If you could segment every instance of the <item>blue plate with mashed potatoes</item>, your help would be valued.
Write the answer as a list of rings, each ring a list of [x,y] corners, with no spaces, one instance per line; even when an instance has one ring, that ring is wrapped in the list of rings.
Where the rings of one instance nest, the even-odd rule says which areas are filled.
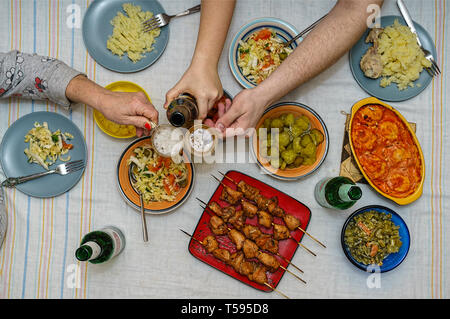
[[[385,87],[380,86],[381,77],[376,79],[366,77],[360,66],[360,61],[369,48],[374,44],[370,43],[366,43],[365,41],[371,29],[368,29],[350,51],[349,54],[349,59],[351,71],[358,84],[368,93],[373,96],[385,101],[399,102],[413,98],[422,92],[431,82],[432,78],[427,71],[423,69],[418,79],[413,82],[414,87],[408,87],[402,90],[398,88],[397,83],[392,83]],[[436,57],[437,55],[433,40],[426,30],[421,26],[415,22],[414,22],[418,35],[424,48],[428,50]],[[399,16],[385,16],[380,19],[381,28],[384,28],[393,25],[396,19],[402,25],[406,25],[403,18]]]
[[[137,29],[133,28],[124,32],[121,28],[119,23],[121,19],[132,19],[135,23],[131,25],[141,25],[141,21],[148,18],[150,14],[143,15],[147,12],[151,12],[154,16],[165,11],[161,4],[155,0],[95,0],[88,8],[83,20],[82,32],[85,45],[90,55],[97,63],[110,70],[123,73],[129,73],[141,71],[154,63],[163,53],[167,45],[169,37],[169,26],[158,29],[152,34],[154,42],[149,46],[152,41],[148,39],[148,34],[142,35]],[[128,40],[126,35],[129,31],[132,34],[140,34],[139,38],[145,37],[146,45],[144,43],[136,45],[146,48],[150,48],[150,52],[141,52],[142,58],[138,60],[136,58],[141,50],[135,46],[136,41],[130,41],[133,45],[133,53],[129,55],[127,50],[121,57],[111,51],[123,53],[124,46],[120,47],[119,42],[125,42]],[[139,7],[142,13],[130,15],[124,9],[125,4],[130,4],[135,7]],[[114,28],[118,28],[116,35],[125,34],[125,38],[119,38],[117,35],[111,45],[107,45],[108,41],[113,34]],[[113,18],[117,21],[116,26],[112,25]],[[116,17],[121,15],[120,19]]]

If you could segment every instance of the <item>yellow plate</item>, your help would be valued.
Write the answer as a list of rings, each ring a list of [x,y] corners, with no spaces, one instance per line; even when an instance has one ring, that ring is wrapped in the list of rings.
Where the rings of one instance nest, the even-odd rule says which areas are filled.
[[[97,125],[102,131],[111,136],[117,138],[131,138],[136,136],[136,132],[135,128],[128,134],[120,134],[120,132],[114,131],[108,126],[111,125],[119,126],[119,125],[110,121],[105,118],[101,112],[94,110],[94,118]],[[118,92],[142,92],[146,95],[147,99],[151,102],[150,98],[143,88],[136,84],[132,82],[126,81],[119,81],[108,84],[105,88],[111,91]],[[125,127],[128,125],[120,125],[120,127]]]
[[[414,132],[411,128],[409,124],[403,116],[395,109],[389,105],[373,97],[372,97],[361,100],[352,106],[351,116],[348,129],[350,146],[354,157],[357,164],[361,172],[364,176],[368,183],[379,193],[383,196],[395,202],[400,205],[406,205],[411,203],[418,199],[422,195],[425,176],[425,163],[423,153],[421,147],[417,138]],[[391,196],[385,193],[376,186],[367,175],[359,161],[359,160],[354,149],[351,133],[354,116],[359,109],[364,106],[370,104],[377,104],[382,106],[394,112],[399,119],[404,123],[411,135],[414,141],[419,152],[421,163],[421,181],[414,193],[406,197],[400,198]]]

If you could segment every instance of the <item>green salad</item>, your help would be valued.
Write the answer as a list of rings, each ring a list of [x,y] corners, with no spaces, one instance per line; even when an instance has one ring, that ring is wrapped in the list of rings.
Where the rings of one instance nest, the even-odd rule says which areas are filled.
[[[366,265],[375,264],[381,266],[384,260],[389,254],[398,252],[402,244],[397,226],[391,220],[391,214],[385,214],[372,210],[355,216],[349,223],[344,234],[344,241],[355,260]]]

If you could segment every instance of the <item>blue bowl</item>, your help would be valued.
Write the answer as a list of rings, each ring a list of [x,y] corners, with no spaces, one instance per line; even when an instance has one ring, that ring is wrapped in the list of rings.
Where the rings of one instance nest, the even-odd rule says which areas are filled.
[[[350,261],[357,267],[365,271],[369,272],[378,271],[378,267],[381,273],[389,271],[401,264],[406,257],[408,253],[410,245],[410,236],[408,228],[403,219],[395,212],[387,207],[376,205],[362,207],[349,216],[344,224],[341,234],[341,243],[345,254]],[[344,240],[345,231],[350,221],[356,216],[363,213],[367,212],[369,211],[376,211],[385,214],[391,214],[391,220],[396,226],[400,226],[399,229],[400,240],[402,241],[402,245],[397,253],[390,253],[383,261],[383,266],[367,265],[356,261],[351,254],[349,249]]]

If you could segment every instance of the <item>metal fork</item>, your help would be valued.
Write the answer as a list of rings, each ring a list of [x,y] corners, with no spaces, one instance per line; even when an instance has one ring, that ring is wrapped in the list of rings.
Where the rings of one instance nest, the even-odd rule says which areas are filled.
[[[161,13],[156,15],[152,18],[148,20],[144,21],[144,32],[148,32],[156,28],[162,27],[168,24],[172,18],[184,16],[194,13],[199,12],[201,9],[201,5],[196,5],[198,6],[193,7],[175,15],[168,15],[164,13]]]
[[[290,46],[292,43],[313,29],[314,29],[315,26],[327,16],[327,14],[325,14],[325,15],[316,21],[311,25],[294,37],[294,38],[287,42],[283,43],[283,46],[286,47]]]
[[[38,178],[56,173],[60,175],[66,175],[73,172],[83,169],[85,165],[83,159],[75,161],[58,165],[55,169],[46,171],[41,173],[38,173],[26,176],[18,177],[11,177],[2,182],[1,185],[5,187],[14,187],[19,184]]]
[[[427,69],[431,76],[436,76],[440,74],[441,72],[433,56],[430,51],[429,51],[424,48],[423,47],[415,28],[413,21],[409,13],[409,12],[404,3],[403,0],[397,0],[397,4],[399,8],[401,13],[412,33],[414,33],[416,37],[417,42],[419,46],[422,50],[424,52],[425,58],[431,62],[431,67]]]

